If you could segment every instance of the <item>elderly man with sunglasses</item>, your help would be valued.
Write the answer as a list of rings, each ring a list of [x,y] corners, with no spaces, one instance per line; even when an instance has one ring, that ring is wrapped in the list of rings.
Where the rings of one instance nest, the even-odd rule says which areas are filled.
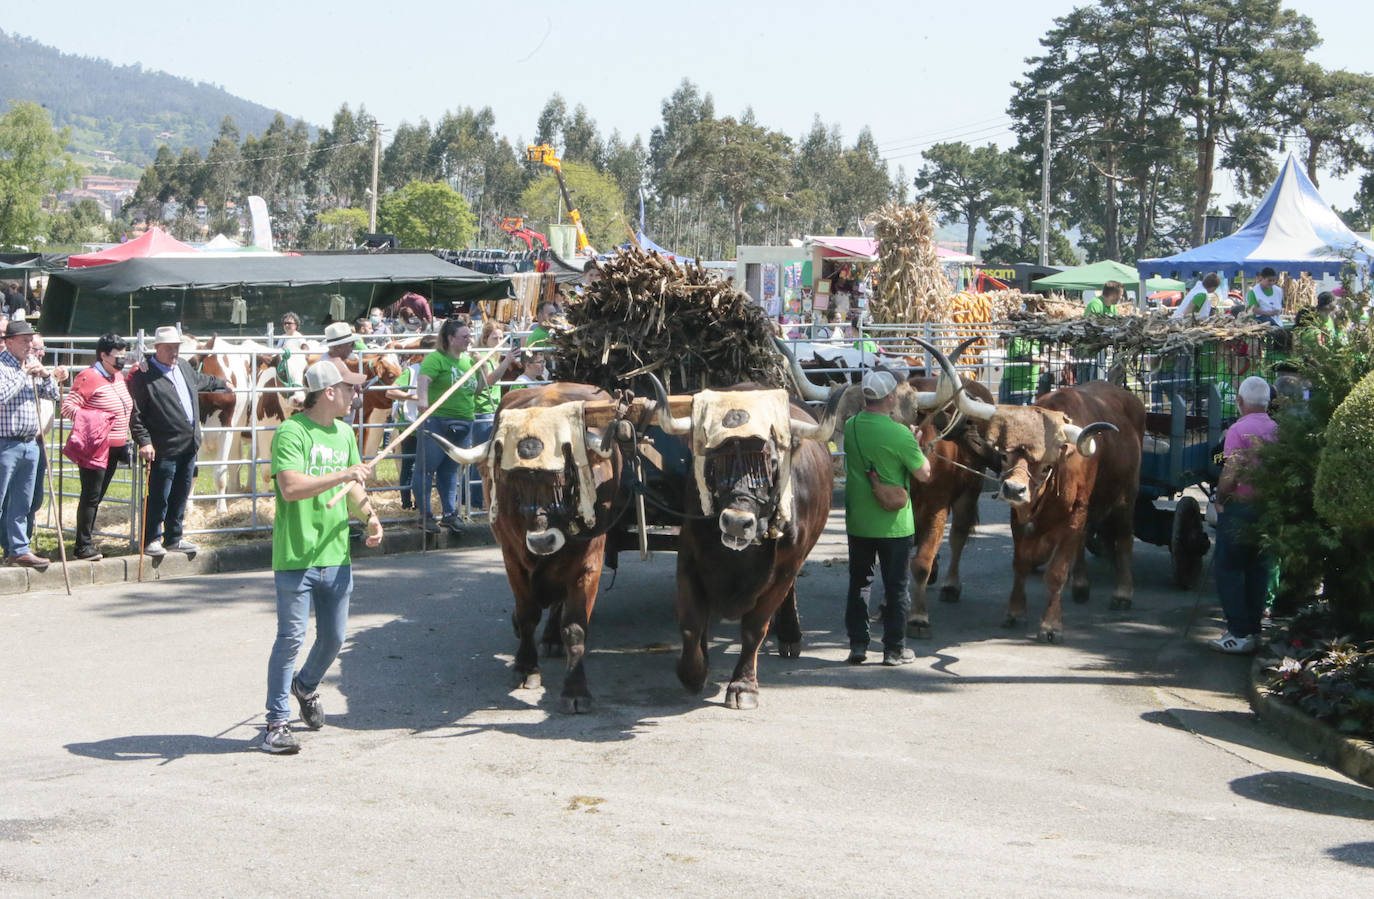
[[[40,431],[37,397],[55,400],[59,398],[58,384],[66,380],[68,371],[63,367],[47,369],[32,353],[35,334],[31,326],[22,320],[10,323],[4,339],[4,350],[0,352],[0,494],[3,498],[3,533],[5,562],[44,571],[50,561],[32,552],[28,528],[31,504],[40,456],[38,442]]]

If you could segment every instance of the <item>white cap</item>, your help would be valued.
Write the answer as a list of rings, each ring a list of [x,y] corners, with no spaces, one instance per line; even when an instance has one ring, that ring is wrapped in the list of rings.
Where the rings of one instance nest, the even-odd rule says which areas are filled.
[[[329,359],[322,359],[309,367],[305,373],[305,385],[308,392],[316,392],[340,383],[347,383],[351,385],[362,385],[366,380],[361,373],[346,371]]]
[[[175,326],[158,327],[155,331],[154,341],[154,345],[171,343],[176,344],[182,344],[182,338],[178,330]]]
[[[336,321],[326,326],[324,333],[325,345],[331,347],[347,343],[352,343],[355,338],[352,329],[348,323],[341,321]]]
[[[889,372],[878,370],[873,370],[864,374],[862,381],[862,391],[865,398],[872,401],[881,400],[890,394],[897,386],[895,378]]]

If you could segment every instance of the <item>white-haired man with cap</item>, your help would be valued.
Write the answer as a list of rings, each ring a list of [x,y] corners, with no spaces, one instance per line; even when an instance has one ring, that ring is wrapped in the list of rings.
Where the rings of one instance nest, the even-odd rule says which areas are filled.
[[[202,439],[199,393],[227,392],[230,388],[223,379],[198,372],[180,357],[183,339],[177,327],[169,326],[156,328],[153,354],[128,376],[128,391],[134,403],[130,418],[130,433],[139,446],[139,455],[149,466],[145,520],[144,553],[160,558],[169,550],[191,554],[199,548],[183,537],[183,519],[193,482],[196,456]]]
[[[32,352],[36,334],[28,323],[21,320],[10,322],[3,341],[4,349],[0,353],[0,499],[3,504],[3,536],[5,561],[9,564],[44,570],[50,561],[32,552],[29,534],[30,511],[40,460],[40,423],[37,398],[58,399],[58,383],[66,379],[66,368],[48,369]]]
[[[1253,532],[1256,516],[1253,505],[1253,492],[1245,472],[1254,462],[1254,451],[1264,443],[1277,440],[1278,425],[1267,413],[1271,397],[1270,386],[1263,378],[1252,376],[1244,379],[1236,393],[1241,417],[1228,429],[1223,446],[1225,462],[1217,488],[1218,524],[1214,565],[1218,594],[1228,629],[1226,633],[1210,642],[1213,649],[1230,654],[1249,654],[1258,647],[1265,605],[1273,570],[1273,559],[1262,550]]]
[[[861,381],[866,408],[848,420],[843,431],[846,457],[846,526],[849,562],[849,585],[844,620],[850,643],[849,664],[859,664],[865,661],[870,638],[868,608],[863,594],[873,579],[874,562],[878,563],[884,590],[883,616],[883,665],[896,666],[914,661],[914,654],[905,646],[906,620],[911,600],[908,593],[909,561],[915,528],[909,496],[904,506],[892,512],[879,504],[869,477],[872,471],[881,483],[909,489],[910,478],[925,482],[931,478],[931,468],[911,430],[890,418],[897,401],[895,377],[889,372],[879,370],[867,372]]]
[[[365,490],[371,467],[360,462],[357,442],[346,423],[355,387],[363,382],[362,375],[342,370],[327,358],[312,365],[305,373],[306,398],[303,410],[290,417],[276,430],[271,447],[271,470],[276,498],[273,534],[273,561],[278,627],[268,666],[266,730],[260,748],[273,754],[295,754],[301,747],[290,729],[290,695],[298,699],[304,726],[316,730],[326,722],[317,688],[346,638],[348,606],[352,588],[348,525],[350,511],[368,522],[367,546],[379,546],[384,531]],[[312,607],[316,623],[316,640],[298,674],[295,669]],[[346,493],[347,506],[326,507],[341,489]]]

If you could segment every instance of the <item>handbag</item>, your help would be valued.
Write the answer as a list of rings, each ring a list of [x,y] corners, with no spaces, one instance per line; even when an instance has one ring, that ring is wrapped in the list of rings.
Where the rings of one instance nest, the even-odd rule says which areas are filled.
[[[897,512],[902,510],[907,506],[909,499],[907,490],[902,486],[883,483],[874,466],[865,460],[864,455],[858,441],[858,426],[856,421],[854,432],[855,448],[858,452],[861,464],[865,465],[868,479],[875,499],[881,508],[889,512]]]

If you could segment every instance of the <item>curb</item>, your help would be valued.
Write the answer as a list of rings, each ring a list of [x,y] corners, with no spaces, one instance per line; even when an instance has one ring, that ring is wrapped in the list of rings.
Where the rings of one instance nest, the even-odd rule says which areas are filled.
[[[171,553],[156,560],[144,556],[143,581],[150,581],[233,572],[271,569],[271,541],[255,541],[208,548],[189,556]],[[95,562],[68,560],[68,568],[72,588],[138,581],[139,556],[132,555],[106,558]],[[0,596],[37,592],[64,592],[61,561],[55,559],[45,572],[15,566],[0,568]],[[486,522],[470,522],[461,538],[454,538],[445,530],[439,534],[425,535],[425,552],[451,552],[496,545],[494,537]],[[375,548],[366,547],[361,540],[351,542],[353,561],[386,555],[421,552],[421,532],[413,527],[386,532],[381,545]]]
[[[1256,658],[1252,663],[1247,694],[1253,711],[1270,728],[1296,747],[1317,757],[1347,776],[1367,786],[1374,787],[1374,742],[1345,736],[1327,724],[1313,717],[1274,694],[1263,683],[1261,662]]]

